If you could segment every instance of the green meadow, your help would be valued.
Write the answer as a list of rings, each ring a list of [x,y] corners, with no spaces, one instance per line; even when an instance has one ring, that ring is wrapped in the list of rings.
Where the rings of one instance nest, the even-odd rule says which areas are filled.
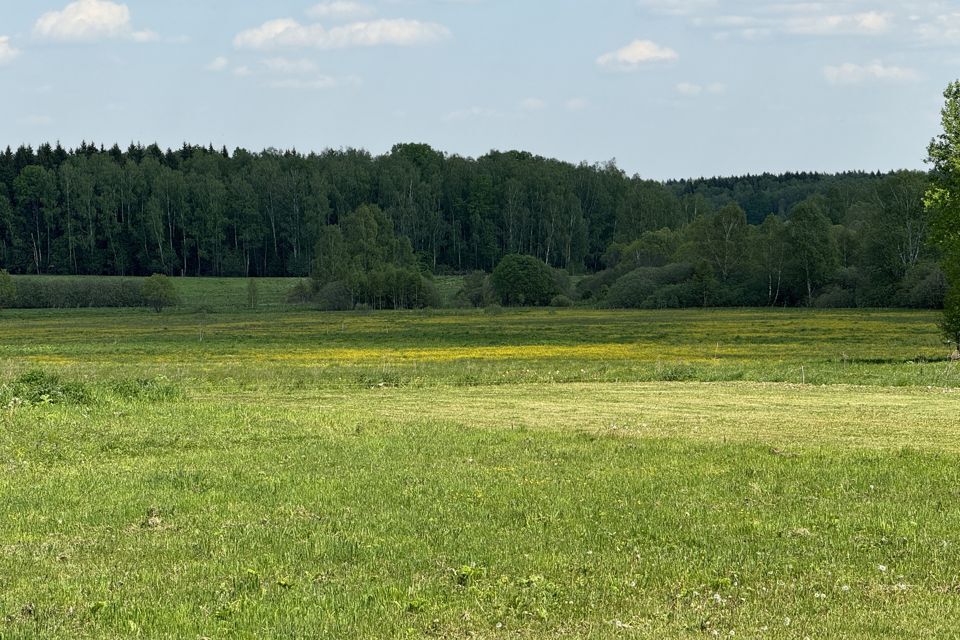
[[[956,637],[960,622],[960,369],[939,337],[936,313],[907,311],[713,310],[619,312],[582,309],[323,313],[284,305],[277,286],[262,286],[259,310],[233,312],[246,293],[241,280],[219,300],[167,310],[96,310],[0,311],[0,638],[839,638]]]

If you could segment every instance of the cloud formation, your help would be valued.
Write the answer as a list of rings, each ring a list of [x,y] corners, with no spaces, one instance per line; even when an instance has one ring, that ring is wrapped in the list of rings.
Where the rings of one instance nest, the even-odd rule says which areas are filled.
[[[531,112],[544,110],[547,106],[545,101],[539,98],[530,97],[520,101],[520,108],[525,111]]]
[[[634,71],[649,63],[675,60],[679,57],[676,51],[667,47],[663,47],[649,40],[635,40],[621,49],[601,55],[596,61],[597,65],[606,70],[621,71]]]
[[[919,77],[915,70],[903,67],[885,65],[878,61],[865,65],[846,63],[835,66],[826,66],[823,71],[826,79],[830,84],[839,85],[852,85],[875,81],[901,82],[915,80]]]
[[[668,15],[681,16],[693,15],[704,10],[718,6],[718,0],[639,0],[638,4],[642,8],[647,9],[655,13]]]
[[[41,38],[66,42],[91,42],[104,39],[125,39],[137,42],[144,42],[156,40],[158,35],[148,30],[135,30],[132,25],[131,14],[127,5],[113,2],[109,0],[76,0],[59,11],[51,11],[44,14],[35,23],[33,31],[34,35]]]
[[[20,51],[12,45],[8,36],[0,36],[0,66],[10,63],[20,55]]]
[[[347,19],[366,18],[376,13],[374,9],[361,3],[348,0],[334,0],[318,4],[308,9],[306,13],[309,17],[319,20],[328,19]]]
[[[279,19],[269,21],[258,27],[241,32],[233,39],[236,48],[266,50],[285,48],[302,48],[335,49],[351,47],[367,47],[385,45],[410,46],[434,43],[448,38],[452,35],[445,26],[435,23],[404,19],[387,19],[364,22],[358,22],[327,28],[318,23],[304,25],[292,19]]]
[[[219,72],[223,71],[227,69],[229,65],[229,59],[223,56],[219,56],[213,60],[205,66],[205,70],[213,72]]]

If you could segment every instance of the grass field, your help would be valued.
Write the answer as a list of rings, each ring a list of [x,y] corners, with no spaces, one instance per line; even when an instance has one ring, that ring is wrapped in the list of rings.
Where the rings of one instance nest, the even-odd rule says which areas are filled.
[[[230,313],[83,310],[0,314],[0,638],[288,638],[292,637],[477,638],[756,638],[955,637],[960,623],[960,371],[937,336],[935,314],[922,312],[827,312],[772,310],[651,312],[539,311],[326,314],[289,310]]]

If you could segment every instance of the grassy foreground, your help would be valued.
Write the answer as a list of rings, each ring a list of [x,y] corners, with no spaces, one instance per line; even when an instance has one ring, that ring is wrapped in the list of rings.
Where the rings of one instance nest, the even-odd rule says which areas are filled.
[[[960,405],[956,365],[944,360],[932,314],[903,312],[710,311],[621,313],[573,311],[560,312],[356,314],[150,314],[146,312],[3,312],[0,322],[0,637],[288,638],[293,637],[657,638],[722,637],[774,638],[953,637],[960,622]]]

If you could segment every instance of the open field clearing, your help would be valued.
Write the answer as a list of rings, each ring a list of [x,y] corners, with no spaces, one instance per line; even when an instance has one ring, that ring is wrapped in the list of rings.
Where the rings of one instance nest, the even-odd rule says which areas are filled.
[[[143,310],[5,311],[0,353],[11,372],[44,366],[101,379],[166,375],[192,388],[210,383],[217,392],[227,387],[359,386],[366,385],[502,384],[523,382],[723,381],[744,380],[799,383],[952,386],[960,383],[960,368],[947,361],[948,350],[938,336],[935,312],[891,311],[820,311],[770,310],[595,311],[591,310],[477,312],[319,313],[313,312],[156,314]]]
[[[756,638],[953,637],[960,622],[960,398],[957,365],[945,360],[932,313],[767,311],[430,313],[322,314],[304,313],[180,314],[88,311],[2,313],[0,327],[0,637],[287,638],[291,637],[478,638]]]

